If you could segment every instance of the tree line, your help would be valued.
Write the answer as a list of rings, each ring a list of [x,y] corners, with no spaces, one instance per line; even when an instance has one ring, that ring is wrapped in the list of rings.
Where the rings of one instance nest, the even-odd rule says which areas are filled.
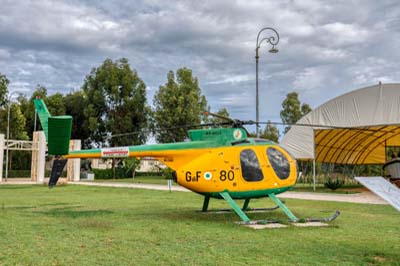
[[[210,109],[206,97],[202,94],[198,80],[189,68],[181,68],[176,71],[168,71],[166,83],[160,86],[153,99],[153,108],[150,108],[146,94],[146,85],[135,70],[131,68],[127,59],[123,58],[118,60],[107,59],[98,67],[94,67],[84,80],[82,87],[65,95],[58,93],[50,95],[44,86],[37,85],[30,98],[20,95],[15,102],[10,103],[10,139],[31,140],[34,129],[40,129],[40,122],[35,120],[34,99],[38,97],[43,99],[52,115],[62,115],[67,114],[73,116],[72,139],[81,139],[84,148],[107,146],[139,145],[145,143],[151,131],[158,143],[176,142],[183,141],[187,136],[188,126],[198,125],[204,122],[220,123],[219,118],[208,118],[204,116],[203,112]],[[281,117],[283,123],[292,124],[311,110],[308,104],[301,104],[295,91],[288,94],[282,105]],[[9,81],[6,76],[0,73],[0,132],[5,134],[7,125],[7,98]],[[280,133],[276,126],[268,123],[261,132],[261,137],[278,142]],[[229,117],[229,111],[225,108],[218,110],[218,114]]]

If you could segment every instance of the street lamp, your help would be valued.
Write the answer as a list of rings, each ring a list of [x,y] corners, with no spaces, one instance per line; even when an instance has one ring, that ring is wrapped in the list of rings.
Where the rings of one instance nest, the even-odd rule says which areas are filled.
[[[256,133],[257,139],[259,136],[259,99],[258,78],[258,71],[259,53],[259,49],[261,45],[264,41],[272,45],[272,48],[268,51],[271,53],[277,53],[279,50],[275,47],[279,42],[279,36],[278,32],[274,29],[269,27],[267,27],[260,30],[257,36],[256,49],[255,48],[256,53],[256,57],[255,55],[256,61]],[[272,35],[268,37],[262,38],[260,41],[260,36],[263,31],[266,31],[264,30],[269,30],[273,32],[276,36],[276,37]]]
[[[5,176],[5,180],[7,183],[8,175],[8,167],[9,151],[8,144],[9,146],[8,140],[9,142],[10,126],[10,113],[11,101],[12,97],[14,94],[24,92],[21,90],[16,90],[11,92],[10,92],[7,99],[8,100],[7,103],[7,133],[6,158],[6,163]]]

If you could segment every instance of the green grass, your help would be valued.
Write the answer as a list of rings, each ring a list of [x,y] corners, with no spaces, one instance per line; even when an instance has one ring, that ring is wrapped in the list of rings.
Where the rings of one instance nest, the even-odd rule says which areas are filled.
[[[239,218],[233,214],[199,213],[203,198],[194,193],[156,191],[135,189],[88,187],[75,185],[61,186],[50,190],[43,186],[27,186],[1,185],[0,190],[0,265],[264,265],[400,265],[400,232],[399,228],[400,214],[388,205],[368,205],[344,203],[295,200],[286,199],[287,204],[298,217],[328,216],[338,208],[343,214],[327,228],[295,228],[255,230],[234,224]],[[286,220],[281,211],[277,210],[269,213],[248,214],[253,219],[272,218]],[[252,200],[251,207],[273,206],[268,199]],[[222,200],[211,200],[210,207],[215,208],[228,207]]]

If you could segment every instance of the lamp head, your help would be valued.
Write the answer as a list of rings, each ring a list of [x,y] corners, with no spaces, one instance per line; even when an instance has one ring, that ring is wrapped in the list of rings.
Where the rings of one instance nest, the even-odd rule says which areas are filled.
[[[271,49],[268,51],[271,53],[278,53],[279,50],[274,46],[276,45],[273,45]]]

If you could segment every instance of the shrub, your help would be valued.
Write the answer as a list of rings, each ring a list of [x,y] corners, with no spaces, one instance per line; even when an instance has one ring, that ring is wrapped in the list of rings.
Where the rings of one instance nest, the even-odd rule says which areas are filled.
[[[335,190],[341,187],[344,183],[344,181],[343,180],[339,180],[339,178],[334,179],[330,177],[328,177],[328,179],[324,184],[325,187],[331,189],[331,190]]]
[[[165,179],[173,179],[173,172],[174,172],[171,168],[167,167],[161,170],[162,174],[162,177],[163,175]]]
[[[93,174],[94,172],[95,179],[112,179],[113,177],[113,170],[111,169],[92,169]],[[128,178],[132,178],[132,171],[131,169],[121,168],[116,168],[115,171],[115,178],[117,179]]]
[[[31,176],[31,170],[9,170],[8,174],[8,178],[30,178]],[[45,170],[45,177],[49,177],[51,172],[50,170]],[[64,177],[68,176],[67,175],[67,172],[65,171],[64,170],[61,176]],[[4,176],[4,171],[3,173],[3,178]]]

